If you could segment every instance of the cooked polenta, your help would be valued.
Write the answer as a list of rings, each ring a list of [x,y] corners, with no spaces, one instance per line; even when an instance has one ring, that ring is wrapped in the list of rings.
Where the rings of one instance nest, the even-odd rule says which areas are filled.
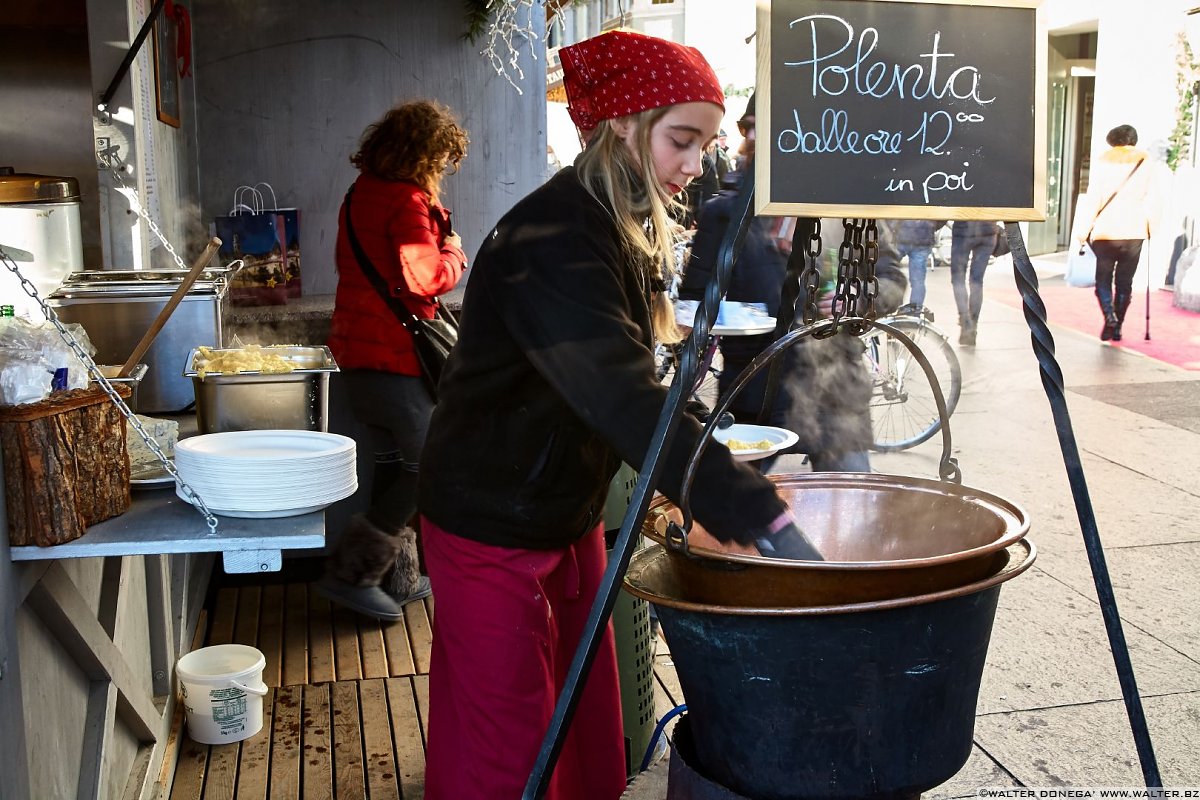
[[[250,345],[240,349],[218,350],[203,346],[199,347],[194,360],[193,368],[201,379],[210,373],[230,374],[256,372],[263,374],[280,374],[292,372],[295,368],[294,364],[280,355],[258,345]]]
[[[764,439],[752,442],[731,438],[724,442],[727,448],[732,451],[739,451],[762,450],[770,449],[775,445],[770,439]]]

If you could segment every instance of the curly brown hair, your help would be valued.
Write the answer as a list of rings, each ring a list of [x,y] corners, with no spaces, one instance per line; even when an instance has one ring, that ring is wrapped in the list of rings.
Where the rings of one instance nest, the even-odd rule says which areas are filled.
[[[446,167],[456,169],[466,156],[469,138],[450,108],[433,101],[420,100],[402,104],[392,109],[364,131],[358,150],[349,160],[362,171],[386,180],[407,181],[418,184],[436,199]]]

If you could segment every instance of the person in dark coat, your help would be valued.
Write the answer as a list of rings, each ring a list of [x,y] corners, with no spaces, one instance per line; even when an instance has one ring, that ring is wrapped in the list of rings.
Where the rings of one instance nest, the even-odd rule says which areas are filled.
[[[698,219],[699,212],[703,205],[717,195],[720,189],[720,176],[717,160],[714,151],[716,146],[710,146],[702,156],[702,173],[685,189],[685,198],[686,214],[681,221],[682,226],[686,229],[694,228]]]
[[[783,362],[779,390],[765,423],[796,432],[800,441],[786,452],[807,453],[815,471],[868,471],[872,436],[869,406],[872,384],[863,362],[863,344],[857,336],[844,331],[824,340],[805,338],[778,356]],[[765,304],[770,315],[777,316],[791,245],[791,225],[781,225],[780,218],[753,216],[746,237],[731,277],[726,300]],[[680,299],[701,300],[715,266],[718,252],[738,199],[738,191],[727,191],[704,207],[680,291]],[[895,309],[902,301],[906,285],[889,227],[880,221],[876,270],[879,290],[874,306],[880,315]],[[723,336],[719,343],[723,363],[718,385],[723,396],[748,364],[776,339],[773,333],[756,336]],[[757,423],[764,402],[769,368],[763,369],[736,397],[729,409],[740,422]],[[836,254],[844,232],[840,219],[822,221],[823,258],[820,266],[822,283],[836,278]],[[754,96],[740,122],[748,168],[753,168],[755,133]],[[771,470],[776,455],[753,462],[763,471]],[[826,294],[819,305],[821,316],[829,315],[831,296]]]
[[[910,291],[909,304],[923,308],[926,295],[926,275],[934,248],[936,244],[937,231],[947,224],[945,220],[906,220],[891,220],[889,227],[893,234],[899,255],[908,259],[908,272]]]
[[[995,221],[955,221],[952,226],[951,281],[959,317],[960,329],[959,344],[971,346],[976,344],[978,323],[983,301],[983,283],[985,274],[996,245],[998,228]]]
[[[426,562],[437,600],[429,686],[430,708],[425,792],[427,800],[518,798],[533,766],[601,579],[606,561],[602,513],[609,484],[620,463],[643,464],[668,392],[655,376],[654,338],[678,339],[663,283],[674,243],[668,207],[701,170],[701,153],[718,132],[724,101],[720,83],[698,50],[634,32],[612,31],[560,50],[569,110],[578,128],[593,131],[583,154],[508,212],[485,238],[465,292],[459,341],[445,368],[423,455],[419,497]],[[696,519],[719,539],[755,545],[764,555],[818,559],[771,482],[718,446],[708,446],[698,468],[692,506]],[[625,790],[625,751],[611,629],[602,639],[546,796],[552,800],[615,800]],[[659,491],[679,501],[685,465],[702,432],[698,422],[685,416],[665,460]]]
[[[756,216],[751,219],[735,270],[731,275],[725,299],[731,302],[759,304],[773,317],[778,315],[781,288],[785,275],[790,241],[785,243],[773,235],[776,219]],[[718,250],[739,198],[739,189],[727,188],[702,208],[698,226],[679,290],[680,300],[702,300],[716,264]],[[772,333],[758,335],[721,337],[718,345],[724,364],[717,381],[722,395],[740,371],[775,338]],[[740,421],[755,422],[761,404],[766,378],[764,370],[734,400],[730,410]]]

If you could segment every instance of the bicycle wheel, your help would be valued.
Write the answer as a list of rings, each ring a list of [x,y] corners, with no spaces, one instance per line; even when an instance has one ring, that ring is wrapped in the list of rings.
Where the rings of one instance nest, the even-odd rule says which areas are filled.
[[[719,386],[718,382],[721,370],[721,357],[719,352],[713,354],[704,371],[689,393],[690,396],[703,402],[711,408],[715,407],[719,394]],[[684,345],[680,343],[672,345],[658,344],[655,350],[656,376],[659,382],[669,386],[673,383],[677,372]]]
[[[883,452],[903,450],[924,442],[937,433],[941,426],[933,389],[923,369],[906,345],[884,329],[872,329],[862,336],[866,348],[864,357],[873,382],[870,410],[873,432],[872,450]],[[912,339],[931,365],[945,399],[948,416],[953,413],[961,392],[961,372],[957,356],[941,331],[919,318],[897,318],[885,321]]]
[[[673,375],[678,365],[682,348],[681,344],[664,344],[660,343],[655,345],[654,356],[656,371],[656,378],[661,382],[671,383],[667,378]]]

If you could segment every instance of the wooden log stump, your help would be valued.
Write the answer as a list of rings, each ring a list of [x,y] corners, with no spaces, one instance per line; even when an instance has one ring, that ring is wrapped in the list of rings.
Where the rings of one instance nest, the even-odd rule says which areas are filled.
[[[125,512],[130,507],[130,468],[126,445],[126,419],[100,388],[60,391],[37,403],[0,407],[0,445],[3,451],[6,505],[10,544],[15,546],[60,544],[81,537],[88,526]],[[129,397],[129,387],[117,386],[122,397]]]

